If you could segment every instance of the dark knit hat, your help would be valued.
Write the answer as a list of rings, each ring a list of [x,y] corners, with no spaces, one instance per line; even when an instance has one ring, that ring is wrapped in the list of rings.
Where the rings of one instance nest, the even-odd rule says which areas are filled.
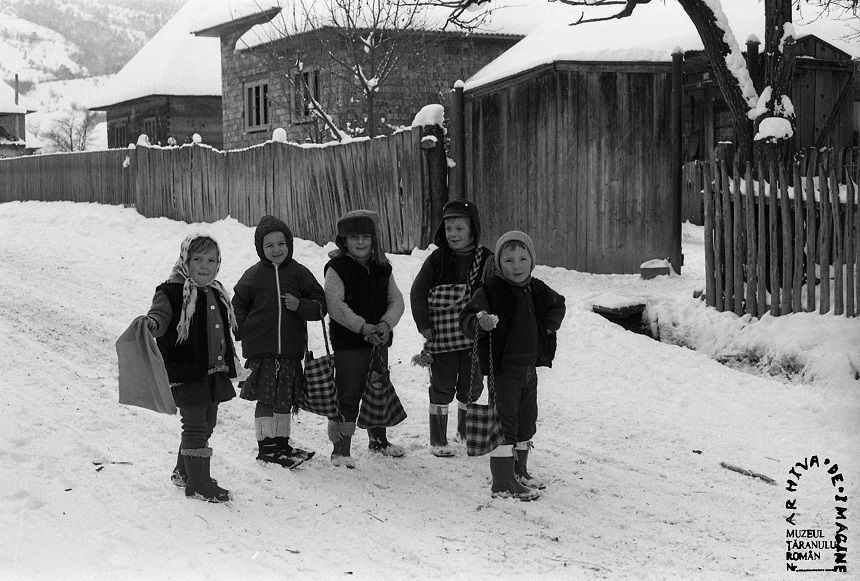
[[[284,234],[288,248],[288,253],[282,264],[288,263],[292,258],[294,246],[293,240],[293,236],[288,226],[282,220],[270,215],[266,215],[261,218],[256,228],[254,236],[255,245],[257,253],[260,259],[264,261],[268,261],[263,250],[263,240],[265,236],[273,232],[281,232]]]
[[[477,246],[479,242],[481,230],[478,207],[475,203],[467,200],[457,199],[448,201],[443,208],[442,218],[434,234],[434,243],[439,247],[449,246],[445,234],[445,219],[456,217],[464,217],[469,219],[474,243]]]
[[[514,241],[521,243],[526,249],[530,256],[532,263],[531,267],[533,272],[536,262],[536,257],[534,244],[529,235],[521,231],[509,231],[501,236],[498,240],[495,247],[495,260],[497,273],[501,273],[500,258],[500,252],[502,248],[506,243]]]

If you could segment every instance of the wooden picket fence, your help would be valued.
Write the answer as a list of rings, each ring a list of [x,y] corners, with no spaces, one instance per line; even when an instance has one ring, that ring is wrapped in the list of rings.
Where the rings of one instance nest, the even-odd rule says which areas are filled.
[[[389,136],[322,147],[303,147],[292,144],[273,142],[240,150],[220,151],[198,144],[172,148],[138,147],[134,149],[32,156],[0,160],[0,201],[29,200],[92,202],[133,206],[145,217],[162,217],[189,222],[213,222],[229,216],[248,226],[254,226],[264,214],[277,215],[289,224],[295,236],[322,244],[333,240],[336,220],[348,210],[363,208],[379,212],[383,249],[392,252],[410,252],[417,247],[427,247],[447,196],[445,151],[421,137],[428,132],[438,131],[441,145],[441,129],[436,127],[398,132]]]
[[[788,168],[781,164],[763,168],[742,167],[736,159],[730,163],[724,160],[700,165],[704,187],[704,230],[707,304],[719,310],[756,316],[818,311],[823,314],[832,311],[834,315],[857,316],[860,305],[860,285],[857,280],[860,269],[860,230],[858,149],[840,152],[811,150],[802,154]]]

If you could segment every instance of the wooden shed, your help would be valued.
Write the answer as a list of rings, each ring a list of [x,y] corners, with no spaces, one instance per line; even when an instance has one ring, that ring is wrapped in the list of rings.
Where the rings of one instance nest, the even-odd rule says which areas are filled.
[[[464,93],[463,110],[465,126],[465,194],[481,207],[485,243],[489,244],[508,229],[520,229],[533,235],[539,263],[593,273],[637,273],[642,263],[653,258],[672,258],[677,271],[680,266],[680,217],[675,215],[672,178],[672,62],[553,62]]]

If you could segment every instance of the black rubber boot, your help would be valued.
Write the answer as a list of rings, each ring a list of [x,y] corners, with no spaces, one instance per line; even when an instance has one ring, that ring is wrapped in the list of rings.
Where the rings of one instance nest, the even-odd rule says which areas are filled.
[[[517,481],[514,471],[514,460],[513,456],[507,456],[503,457],[490,457],[490,466],[492,477],[492,496],[502,498],[514,498],[523,501],[530,501],[539,497],[540,493],[538,490],[529,488],[524,486]]]
[[[277,445],[274,438],[265,438],[262,440],[258,440],[258,445],[259,451],[256,459],[260,462],[277,464],[290,469],[296,468],[302,464],[303,460],[278,453]]]
[[[454,457],[454,451],[449,447],[447,439],[447,414],[437,414],[429,413],[429,422],[431,451],[434,456],[441,457]]]
[[[541,480],[530,475],[527,468],[529,452],[528,448],[523,450],[517,449],[515,451],[516,456],[514,469],[516,477],[519,483],[529,488],[542,490],[546,488],[546,484]]]
[[[315,452],[302,449],[291,446],[289,442],[289,437],[279,437],[277,436],[274,438],[275,442],[277,455],[282,456],[286,456],[292,458],[296,458],[305,461],[310,460],[315,454]]]
[[[370,451],[379,453],[385,456],[396,457],[400,457],[405,454],[405,450],[400,446],[391,443],[387,440],[386,427],[372,427],[367,429],[369,441],[368,447]]]
[[[183,449],[184,461],[188,477],[185,489],[186,497],[215,502],[228,502],[231,498],[230,492],[217,486],[210,477],[211,448],[202,448],[198,449]]]
[[[180,445],[180,448],[177,454],[177,460],[176,465],[171,475],[171,482],[178,487],[185,487],[187,483],[187,473]]]

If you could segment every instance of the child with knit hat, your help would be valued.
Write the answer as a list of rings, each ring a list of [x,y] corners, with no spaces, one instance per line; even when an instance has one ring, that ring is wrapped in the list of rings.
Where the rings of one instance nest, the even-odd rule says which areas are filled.
[[[148,328],[155,338],[163,358],[175,403],[179,411],[182,428],[180,449],[171,479],[176,486],[185,486],[185,496],[215,502],[230,501],[230,492],[222,488],[210,477],[210,461],[213,454],[208,442],[217,423],[218,405],[233,398],[235,394],[231,379],[236,377],[234,348],[229,331],[237,326],[229,296],[222,284],[215,279],[220,268],[221,254],[217,243],[212,237],[194,234],[185,238],[181,245],[180,255],[166,282],[158,286],[148,313]]]
[[[465,442],[465,420],[467,403],[477,400],[483,389],[481,374],[471,375],[471,340],[464,336],[459,325],[460,312],[482,283],[494,270],[491,251],[479,244],[481,230],[478,207],[469,200],[450,200],[443,208],[442,219],[435,232],[434,241],[437,247],[425,261],[413,283],[410,294],[412,315],[418,329],[425,339],[424,357],[429,360],[430,379],[429,394],[429,425],[431,452],[438,457],[449,457],[455,455],[447,440],[448,407],[457,396],[457,439]]]
[[[537,383],[536,366],[551,366],[556,346],[556,333],[565,315],[565,298],[532,275],[535,264],[535,245],[528,235],[519,231],[511,231],[500,237],[495,246],[496,274],[484,283],[465,307],[460,318],[461,328],[467,336],[478,339],[478,350],[482,371],[486,376],[491,368],[489,357],[492,352],[496,407],[506,442],[490,453],[493,496],[509,496],[523,500],[534,500],[546,485],[528,473],[528,457],[536,427],[537,411]]]
[[[268,214],[260,219],[254,234],[255,247],[260,260],[246,271],[235,286],[233,301],[238,327],[235,338],[240,341],[250,375],[242,384],[240,398],[257,402],[255,409],[255,432],[258,448],[257,461],[281,465],[292,470],[315,453],[290,445],[291,411],[297,410],[304,379],[302,362],[307,346],[307,320],[321,320],[325,313],[325,293],[311,272],[293,258],[293,236],[286,223]]]
[[[347,213],[338,220],[335,241],[337,248],[329,254],[330,259],[324,268],[325,277],[324,288],[330,319],[330,336],[333,349],[340,418],[328,422],[328,435],[333,444],[332,461],[336,466],[344,465],[352,469],[356,465],[350,450],[365,384],[374,350],[379,352],[383,365],[387,367],[387,353],[392,341],[392,329],[397,325],[404,311],[403,297],[395,282],[390,264],[381,249],[378,230],[378,214],[367,210],[354,210]],[[404,455],[404,449],[388,441],[385,427],[367,428],[370,450],[395,458]]]

